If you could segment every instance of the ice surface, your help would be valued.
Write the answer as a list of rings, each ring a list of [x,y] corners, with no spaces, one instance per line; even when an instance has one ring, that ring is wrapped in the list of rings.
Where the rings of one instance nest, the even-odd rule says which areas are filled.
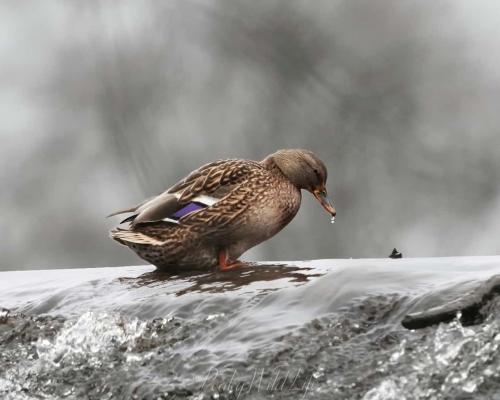
[[[500,299],[492,298],[484,310],[486,318],[480,325],[462,326],[460,313],[454,321],[417,331],[406,330],[401,324],[402,317],[411,312],[429,309],[469,292],[500,272],[500,257],[466,257],[461,258],[326,260],[258,264],[250,268],[223,273],[159,274],[150,266],[65,270],[0,272],[0,305],[11,309],[0,313],[0,398],[145,398],[239,398],[252,397],[340,399],[420,399],[491,398],[500,391]]]

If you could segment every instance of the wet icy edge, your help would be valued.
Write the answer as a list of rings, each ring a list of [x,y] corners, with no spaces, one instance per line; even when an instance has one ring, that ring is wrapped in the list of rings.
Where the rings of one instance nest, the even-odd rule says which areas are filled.
[[[0,393],[17,398],[29,398],[37,392],[52,396],[77,398],[85,394],[98,399],[110,396],[155,398],[167,395],[179,398],[202,395],[233,398],[237,394],[266,394],[286,398],[291,392],[304,394],[316,398],[363,398],[369,399],[396,398],[454,398],[470,393],[487,398],[497,392],[500,364],[497,353],[499,342],[498,299],[490,296],[480,308],[483,319],[481,326],[464,327],[458,318],[447,325],[410,332],[393,322],[403,303],[408,304],[408,299],[402,294],[369,295],[358,301],[349,301],[338,311],[314,319],[276,339],[275,346],[251,349],[246,357],[234,360],[217,359],[217,349],[201,348],[187,357],[181,349],[204,337],[198,333],[212,330],[219,324],[230,323],[228,315],[214,313],[197,322],[169,317],[147,320],[106,312],[85,312],[76,319],[50,316],[33,316],[0,314],[0,340],[1,346]],[[154,374],[161,371],[154,384],[143,378]],[[481,286],[476,286],[471,295],[481,293]],[[490,279],[485,287],[495,287]]]

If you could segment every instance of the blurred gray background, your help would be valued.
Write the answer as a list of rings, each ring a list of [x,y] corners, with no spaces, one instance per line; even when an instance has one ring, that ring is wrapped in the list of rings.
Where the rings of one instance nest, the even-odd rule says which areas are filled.
[[[276,237],[248,253],[246,258],[272,260],[387,256],[395,246],[409,256],[500,254],[500,4],[495,0],[403,1],[198,0],[128,1],[100,1],[2,2],[0,6],[0,154],[1,212],[0,269],[108,266],[143,263],[132,252],[108,239],[107,231],[118,221],[103,216],[164,190],[197,166],[222,157],[260,159],[279,148],[302,147],[318,152],[329,168],[329,189],[339,213],[335,224],[310,196],[304,196],[303,207],[293,222]]]

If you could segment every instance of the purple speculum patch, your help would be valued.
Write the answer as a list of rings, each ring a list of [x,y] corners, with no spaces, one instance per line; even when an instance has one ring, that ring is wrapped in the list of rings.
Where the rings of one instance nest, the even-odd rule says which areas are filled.
[[[185,216],[201,209],[206,208],[206,206],[201,204],[192,202],[182,208],[176,212],[172,215],[172,218],[177,219],[179,219]]]

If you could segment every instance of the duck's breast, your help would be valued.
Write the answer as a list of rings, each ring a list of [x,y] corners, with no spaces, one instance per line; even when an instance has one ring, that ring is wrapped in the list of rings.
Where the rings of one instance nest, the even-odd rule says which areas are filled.
[[[297,188],[287,181],[279,181],[278,183],[269,186],[263,197],[259,196],[248,212],[244,222],[233,236],[229,247],[230,257],[234,259],[238,257],[252,247],[270,238],[276,234],[282,229],[292,220],[299,210],[301,202],[301,192]]]

